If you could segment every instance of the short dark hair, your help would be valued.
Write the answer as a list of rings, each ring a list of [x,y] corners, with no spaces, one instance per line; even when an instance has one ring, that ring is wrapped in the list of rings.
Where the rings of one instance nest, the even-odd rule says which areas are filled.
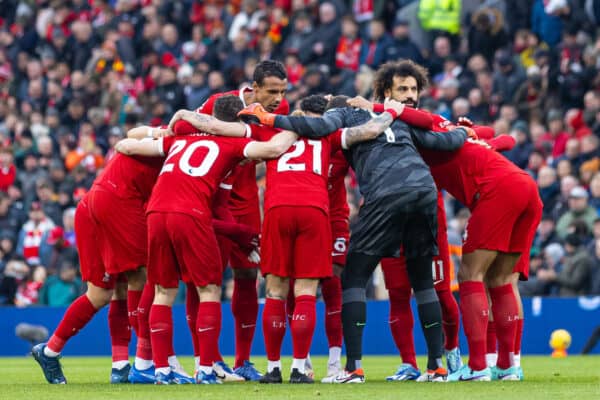
[[[257,64],[254,71],[253,75],[253,79],[260,87],[263,83],[265,78],[273,76],[282,80],[287,79],[287,75],[286,70],[284,66],[281,62],[273,60],[264,60]]]
[[[403,77],[413,77],[417,82],[417,88],[420,94],[423,89],[427,87],[429,82],[427,69],[411,60],[402,60],[400,61],[388,62],[382,65],[376,73],[374,84],[374,94],[375,100],[380,101],[384,100],[385,96],[385,91],[391,89],[393,85],[393,78],[396,76]]]
[[[350,98],[350,97],[343,95],[339,95],[331,98],[328,103],[326,108],[327,110],[335,108],[342,108],[349,107],[349,105],[347,102]]]
[[[317,114],[322,114],[326,111],[326,107],[328,102],[324,96],[320,95],[311,95],[301,100],[300,105],[300,109],[305,112],[311,112]]]
[[[239,120],[237,115],[244,107],[242,100],[238,96],[232,95],[226,95],[217,98],[214,103],[213,110],[213,116],[218,119],[222,121],[229,122],[234,122]]]

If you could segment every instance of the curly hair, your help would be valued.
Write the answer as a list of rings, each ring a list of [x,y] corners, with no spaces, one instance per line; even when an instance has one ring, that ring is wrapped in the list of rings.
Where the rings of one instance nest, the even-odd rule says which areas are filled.
[[[393,78],[396,76],[405,78],[410,76],[416,79],[419,93],[428,86],[429,82],[427,69],[411,60],[402,60],[400,61],[388,62],[382,65],[376,73],[374,84],[374,96],[376,101],[383,101],[385,97],[385,91],[392,89],[393,83]]]
[[[300,109],[305,112],[311,112],[317,114],[322,114],[325,112],[328,101],[323,95],[311,95],[301,100],[300,105]]]

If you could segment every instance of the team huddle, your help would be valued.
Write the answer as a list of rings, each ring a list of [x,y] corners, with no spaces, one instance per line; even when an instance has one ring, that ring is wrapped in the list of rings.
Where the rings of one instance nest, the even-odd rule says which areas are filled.
[[[378,70],[374,84],[374,103],[359,97],[309,95],[291,115],[285,96],[287,77],[282,63],[266,60],[256,66],[252,87],[211,96],[197,111],[178,110],[166,127],[134,127],[115,147],[117,152],[76,209],[75,224],[82,276],[88,285],[87,292],[70,305],[50,340],[34,347],[32,353],[50,384],[67,383],[58,358],[67,341],[88,323],[99,309],[109,304],[108,318],[112,349],[111,383],[210,384],[243,380],[282,384],[281,346],[289,326],[294,350],[289,383],[314,383],[309,354],[316,323],[316,297],[319,284],[325,305],[325,325],[329,348],[328,368],[322,383],[365,383],[362,365],[362,331],[366,323],[366,285],[376,266],[381,263],[390,297],[390,328],[403,363],[387,380],[423,382],[521,380],[520,341],[523,324],[521,301],[515,284],[528,276],[529,252],[543,207],[533,180],[498,152],[514,147],[514,139],[462,118],[456,124],[418,108],[418,97],[427,84],[427,70],[411,61],[389,62]],[[458,274],[460,305],[450,290],[450,263],[442,189],[448,192],[471,211]],[[182,368],[174,352],[172,308],[181,280],[186,284],[186,317],[193,341],[196,371],[191,376]],[[219,349],[222,274],[227,266],[232,267],[234,282],[231,306],[235,325],[235,361],[232,369],[224,362]],[[257,277],[259,269],[266,282],[266,299],[261,318],[268,368],[262,375],[249,359],[258,317]],[[363,201],[351,236],[344,178],[351,167],[356,175]],[[428,354],[426,367],[422,372],[416,364],[410,296],[414,295]],[[256,161],[266,161],[266,188],[262,223],[256,181]],[[459,313],[468,342],[469,362],[463,366],[458,345]],[[130,365],[128,350],[132,329],[137,337],[135,361]],[[342,340],[346,351],[346,366],[341,365]]]

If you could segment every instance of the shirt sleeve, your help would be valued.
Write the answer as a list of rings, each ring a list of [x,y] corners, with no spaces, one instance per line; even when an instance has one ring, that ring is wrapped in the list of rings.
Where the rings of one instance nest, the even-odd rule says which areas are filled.
[[[288,130],[296,132],[300,136],[315,139],[320,139],[341,128],[344,127],[344,121],[348,108],[336,108],[328,111],[321,117],[287,116],[276,115],[274,126],[281,129]]]
[[[174,141],[174,136],[165,136],[167,137],[162,137],[157,140],[156,139],[158,150],[161,156],[166,156],[164,155],[168,154],[170,148]]]
[[[419,110],[409,107],[404,107],[402,112],[398,118],[409,125],[417,127],[417,128],[429,130],[433,129],[433,124],[434,122],[431,113],[425,111]]]
[[[411,129],[411,135],[416,145],[424,148],[436,150],[449,151],[457,150],[459,148],[463,145],[467,137],[466,131],[460,127],[446,132],[441,132],[425,131],[417,129]]]
[[[212,115],[215,99],[221,96],[216,95],[212,95],[199,107],[196,110],[197,113],[207,114]]]

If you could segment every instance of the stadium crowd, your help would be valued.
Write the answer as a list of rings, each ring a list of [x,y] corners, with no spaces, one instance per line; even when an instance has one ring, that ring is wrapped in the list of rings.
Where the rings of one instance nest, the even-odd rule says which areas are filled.
[[[462,116],[513,136],[518,144],[504,155],[536,179],[545,210],[531,253],[530,280],[520,284],[523,295],[561,295],[600,294],[600,35],[600,3],[589,0],[520,1],[516,0],[447,0],[448,9],[431,7],[432,1],[336,0],[214,1],[114,0],[109,1],[43,0],[22,2],[6,0],[0,11],[0,304],[23,306],[35,304],[69,305],[82,291],[74,231],[74,208],[114,153],[112,146],[137,124],[164,125],[178,109],[196,110],[210,95],[250,84],[255,63],[269,58],[285,63],[289,84],[286,96],[292,108],[305,96],[325,92],[370,98],[375,69],[389,60],[410,59],[427,66],[432,84],[420,99],[420,107],[454,120]],[[460,245],[469,215],[467,209],[447,195],[446,200],[450,243]],[[346,177],[352,218],[356,215],[360,200],[353,175]],[[381,281],[374,278],[372,296],[384,292]]]

